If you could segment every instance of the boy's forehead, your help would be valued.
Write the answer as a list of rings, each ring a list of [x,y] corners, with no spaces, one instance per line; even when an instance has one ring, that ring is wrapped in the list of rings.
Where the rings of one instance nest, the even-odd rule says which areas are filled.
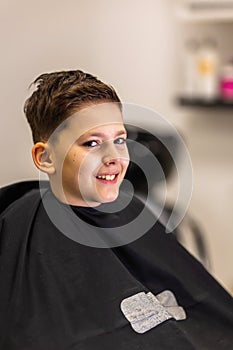
[[[121,111],[118,104],[112,103],[103,103],[99,104],[85,108],[72,115],[68,120],[68,128],[70,132],[74,131],[77,138],[84,134],[91,130],[96,128],[100,128],[107,125],[123,125],[123,119]]]
[[[122,114],[118,103],[100,103],[90,106],[86,107],[80,110],[72,116],[76,117],[80,125],[84,125],[90,122],[92,126],[96,123],[105,123],[103,124],[114,122],[122,122]]]

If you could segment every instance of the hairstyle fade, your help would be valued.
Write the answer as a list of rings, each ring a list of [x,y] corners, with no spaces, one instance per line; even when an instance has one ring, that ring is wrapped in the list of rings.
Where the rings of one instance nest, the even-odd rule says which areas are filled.
[[[41,141],[47,141],[51,135],[63,121],[82,108],[99,101],[108,102],[118,102],[120,105],[120,100],[112,86],[105,84],[94,76],[79,70],[74,70],[70,71],[64,71],[48,73],[43,74],[36,78],[34,82],[30,86],[34,85],[36,89],[26,101],[24,105],[24,112],[31,129],[34,143]]]

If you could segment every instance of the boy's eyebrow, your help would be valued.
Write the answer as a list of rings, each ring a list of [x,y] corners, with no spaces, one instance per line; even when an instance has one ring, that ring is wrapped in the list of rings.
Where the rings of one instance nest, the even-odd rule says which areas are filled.
[[[99,132],[95,132],[92,134],[88,134],[85,136],[90,137],[103,137],[106,135],[103,133]],[[126,129],[125,131],[124,129],[119,131],[115,134],[115,136],[124,135],[122,134],[126,135],[127,134]]]

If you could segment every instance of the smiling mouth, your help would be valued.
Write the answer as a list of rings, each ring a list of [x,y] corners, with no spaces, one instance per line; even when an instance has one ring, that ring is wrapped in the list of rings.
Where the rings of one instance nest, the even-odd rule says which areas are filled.
[[[115,183],[117,180],[117,178],[119,174],[108,174],[104,175],[100,175],[96,176],[97,179],[103,182],[108,183]]]

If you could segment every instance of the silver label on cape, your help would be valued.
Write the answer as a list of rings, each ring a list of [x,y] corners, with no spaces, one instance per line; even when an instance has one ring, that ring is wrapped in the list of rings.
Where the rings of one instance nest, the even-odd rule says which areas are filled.
[[[126,318],[130,323],[133,329],[138,333],[144,333],[164,322],[172,318],[178,320],[182,320],[186,318],[186,315],[184,309],[178,305],[176,299],[174,295],[171,291],[166,290],[156,296],[154,296],[150,291],[149,293],[141,292],[127,298],[122,301],[120,307],[122,312]]]

